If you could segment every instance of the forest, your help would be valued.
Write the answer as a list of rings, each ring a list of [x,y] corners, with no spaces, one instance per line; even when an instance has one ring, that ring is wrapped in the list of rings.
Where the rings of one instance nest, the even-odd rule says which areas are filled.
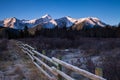
[[[105,27],[95,26],[91,27],[93,28],[89,28],[85,26],[84,25],[82,29],[74,28],[72,27],[66,28],[66,26],[61,28],[58,28],[56,25],[56,27],[51,29],[47,28],[41,28],[35,27],[35,29],[34,34],[31,33],[31,29],[30,31],[26,25],[23,30],[18,30],[10,28],[8,28],[0,27],[0,38],[6,38],[10,39],[14,38],[12,39],[21,38],[36,37],[40,36],[52,38],[65,38],[73,40],[79,37],[83,37],[96,38],[119,38],[120,36],[120,24],[116,25],[118,26],[114,26],[106,25]]]

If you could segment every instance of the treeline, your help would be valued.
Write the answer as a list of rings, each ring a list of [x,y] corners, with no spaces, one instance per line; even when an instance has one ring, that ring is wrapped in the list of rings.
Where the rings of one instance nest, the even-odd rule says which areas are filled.
[[[76,38],[81,37],[85,37],[100,38],[119,38],[120,36],[120,23],[118,26],[114,26],[106,25],[105,27],[95,26],[92,28],[87,28],[83,27],[81,30],[73,29],[72,27],[68,28],[64,27],[62,28],[58,28],[57,26],[54,28],[52,29],[42,28],[38,29],[37,27],[34,34],[31,34],[31,33],[26,25],[23,30],[17,30],[9,28],[0,28],[0,37],[3,37],[11,39],[12,38],[20,38],[33,37],[40,36],[54,38],[65,38],[73,40]]]
[[[21,30],[10,28],[2,27],[1,25],[0,30],[0,38],[4,38],[11,39],[23,38],[30,37],[30,32],[29,34],[28,28],[26,25],[23,30]]]
[[[89,28],[88,30],[88,28],[84,28],[80,30],[74,29],[71,28],[73,27],[69,28],[65,28],[67,27],[60,28],[56,27],[53,29],[47,29],[43,28],[39,30],[37,29],[36,28],[35,35],[33,36],[38,36],[53,37],[66,38],[70,39],[74,39],[78,37],[87,37],[102,38],[119,38],[120,36],[120,25],[116,26],[110,26],[108,25],[104,27],[94,26],[93,28]]]

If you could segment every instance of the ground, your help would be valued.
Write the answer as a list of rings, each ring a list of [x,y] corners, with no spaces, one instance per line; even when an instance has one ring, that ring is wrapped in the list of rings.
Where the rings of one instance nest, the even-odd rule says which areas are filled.
[[[61,59],[73,65],[78,66],[78,67],[89,71],[93,73],[95,73],[95,69],[98,68],[102,69],[103,73],[103,77],[107,79],[108,80],[120,80],[120,72],[119,74],[120,68],[120,38],[112,38],[100,39],[94,38],[96,39],[90,38],[81,38],[77,40],[72,41],[64,39],[46,38],[31,38],[26,39],[18,40],[21,41],[30,45],[36,49],[37,51],[42,52],[42,50],[45,50],[46,52],[46,56],[53,57],[53,56],[58,58],[62,57]],[[16,46],[16,44],[15,40],[0,40],[0,80],[48,80],[46,79],[41,78],[41,73],[39,71],[29,58],[26,54],[22,52],[20,48]],[[64,71],[65,71],[73,77],[78,79],[79,75],[75,76],[73,72],[70,71],[65,69]],[[42,76],[43,77],[44,75]]]
[[[1,44],[5,45],[5,44],[7,45],[3,47],[6,49],[2,49],[0,52],[1,56],[0,57],[0,80],[42,80],[40,77],[40,73],[39,71],[29,58],[25,53],[24,54],[18,46],[17,48],[16,42],[13,40],[4,40],[6,41],[1,41],[0,44]],[[3,45],[0,45],[1,46]]]

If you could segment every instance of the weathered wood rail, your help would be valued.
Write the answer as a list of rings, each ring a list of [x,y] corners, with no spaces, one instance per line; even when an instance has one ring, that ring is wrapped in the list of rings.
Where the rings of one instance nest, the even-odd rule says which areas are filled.
[[[75,80],[75,79],[68,75],[63,72],[57,68],[59,65],[60,65],[67,68],[68,69],[69,69],[75,72],[80,74],[81,75],[93,80],[107,80],[105,79],[104,78],[97,75],[91,73],[85,70],[81,69],[77,67],[67,63],[54,57],[50,58],[46,56],[41,53],[40,53],[37,51],[32,47],[27,44],[23,44],[22,42],[18,41],[16,42],[18,46],[22,49],[22,51],[28,55],[31,59],[32,61],[40,71],[41,72],[45,75],[43,76],[46,76],[48,80],[61,80],[60,76],[61,77],[67,80]],[[49,62],[53,64],[54,65],[50,66],[43,61],[44,58],[47,62]]]

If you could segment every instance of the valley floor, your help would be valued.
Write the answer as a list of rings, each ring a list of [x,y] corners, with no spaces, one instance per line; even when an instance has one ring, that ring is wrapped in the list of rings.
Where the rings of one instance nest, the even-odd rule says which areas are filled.
[[[40,52],[42,52],[44,50],[46,51],[46,55],[50,57],[57,57],[61,56],[63,61],[65,61],[73,65],[78,66],[78,67],[89,71],[95,74],[95,70],[99,68],[100,69],[102,69],[102,73],[101,75],[108,80],[120,80],[120,46],[120,38],[76,38],[73,40],[68,39],[64,38],[56,38],[38,37],[34,37],[36,38],[32,38],[18,39],[21,41],[30,45]],[[77,79],[81,76],[79,76],[71,72],[71,74],[72,76],[77,78]],[[68,73],[70,73],[70,71],[66,71]],[[62,70],[64,71],[66,70]]]
[[[26,43],[35,48],[37,51],[42,52],[42,50],[45,50],[47,56],[52,57],[57,57],[61,56],[63,61],[65,61],[80,68],[85,69],[93,73],[95,73],[95,69],[98,67],[100,67],[102,69],[103,73],[103,77],[107,79],[108,80],[120,80],[120,72],[119,74],[120,68],[120,38],[105,38],[100,39],[94,38],[81,38],[73,40],[66,39],[54,38],[36,37],[38,38],[31,38],[19,39],[19,41],[21,41],[24,43]],[[18,46],[17,48],[16,42],[13,40],[0,40],[0,80],[46,80],[42,78],[41,79],[41,74],[38,69],[37,69],[29,58],[25,53],[24,54]],[[78,79],[81,78],[78,74],[76,77],[76,74],[70,71],[63,68],[63,71],[67,72],[70,75]]]

